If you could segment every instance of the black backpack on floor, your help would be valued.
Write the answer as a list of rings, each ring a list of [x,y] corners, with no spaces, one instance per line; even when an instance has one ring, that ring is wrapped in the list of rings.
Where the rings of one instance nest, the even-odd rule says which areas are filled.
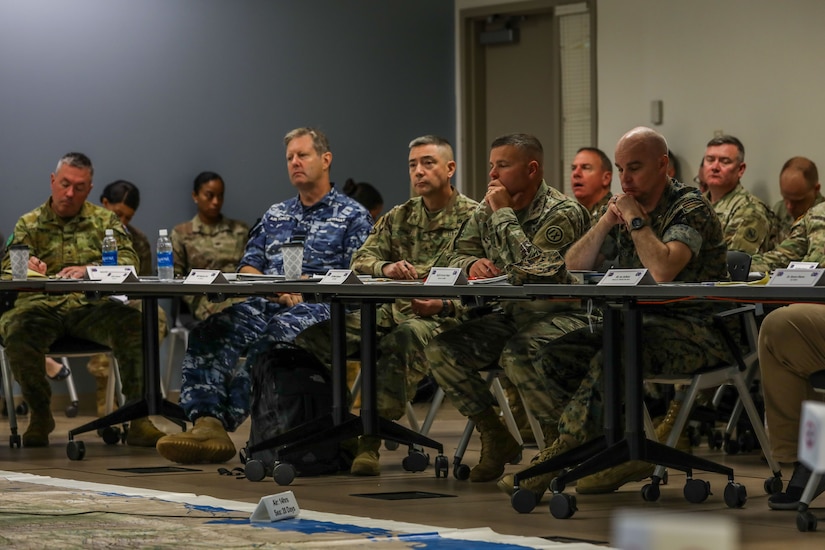
[[[330,371],[311,353],[290,343],[277,342],[266,354],[262,354],[252,367],[252,392],[250,437],[242,456],[247,465],[247,478],[257,481],[272,473],[276,458],[274,449],[264,449],[249,453],[248,449],[296,427],[331,413],[333,403]],[[349,469],[353,458],[351,453],[344,452],[338,442],[324,442],[310,448],[276,457],[278,462],[290,464],[298,476],[310,476],[327,474]]]

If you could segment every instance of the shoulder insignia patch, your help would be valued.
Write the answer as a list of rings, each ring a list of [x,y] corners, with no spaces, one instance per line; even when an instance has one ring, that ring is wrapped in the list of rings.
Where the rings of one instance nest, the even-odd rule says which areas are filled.
[[[547,228],[545,235],[547,240],[551,244],[560,244],[563,240],[564,236],[564,232],[562,228],[558,226],[551,226]]]

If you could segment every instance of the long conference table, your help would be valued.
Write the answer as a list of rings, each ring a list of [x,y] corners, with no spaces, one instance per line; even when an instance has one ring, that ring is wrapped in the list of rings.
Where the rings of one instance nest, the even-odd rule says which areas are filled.
[[[772,286],[758,285],[671,284],[628,286],[533,284],[514,286],[503,284],[480,284],[441,286],[392,282],[375,284],[321,284],[316,281],[264,282],[237,281],[228,283],[194,284],[148,280],[120,284],[85,281],[48,280],[34,283],[28,289],[16,282],[16,289],[51,292],[85,292],[90,298],[121,294],[147,301],[143,310],[143,329],[145,398],[141,403],[124,406],[110,415],[71,431],[68,452],[71,459],[84,458],[73,439],[75,435],[147,415],[161,415],[180,420],[185,419],[178,406],[163,400],[160,393],[157,318],[157,298],[204,294],[217,301],[232,296],[269,296],[279,293],[302,293],[307,300],[325,301],[331,303],[334,405],[330,420],[313,424],[309,429],[294,430],[270,442],[281,454],[311,446],[319,441],[342,439],[361,434],[374,434],[406,444],[415,444],[438,449],[436,476],[446,475],[446,459],[440,444],[379,417],[376,411],[375,365],[376,359],[376,332],[375,313],[377,305],[399,299],[426,298],[460,298],[466,301],[525,300],[569,300],[578,302],[592,300],[603,306],[604,324],[605,433],[599,440],[587,444],[571,455],[569,466],[576,466],[585,452],[601,456],[590,463],[598,463],[601,469],[629,460],[645,459],[682,469],[686,455],[645,437],[642,419],[642,375],[640,365],[641,314],[645,307],[683,299],[728,301],[733,305],[744,302],[784,304],[798,302],[825,303],[825,287]],[[361,312],[362,407],[360,417],[354,417],[347,408],[345,322],[346,305],[358,305]],[[619,382],[622,348],[624,355],[625,394],[624,399],[625,427],[621,427],[622,402]],[[720,472],[730,470],[705,460],[710,471]],[[737,507],[744,504],[743,486],[735,499]],[[4,289],[9,281],[1,281],[0,290]]]

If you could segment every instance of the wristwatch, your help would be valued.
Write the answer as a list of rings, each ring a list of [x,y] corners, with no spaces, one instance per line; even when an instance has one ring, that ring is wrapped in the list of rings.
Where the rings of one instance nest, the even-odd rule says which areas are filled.
[[[640,217],[636,217],[631,220],[630,227],[630,232],[641,229],[647,225],[646,221]]]

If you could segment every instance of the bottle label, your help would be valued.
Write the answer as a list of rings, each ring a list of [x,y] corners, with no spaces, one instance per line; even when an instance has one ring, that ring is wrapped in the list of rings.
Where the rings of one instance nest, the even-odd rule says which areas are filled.
[[[157,257],[158,267],[173,267],[173,256],[172,252],[158,252]]]
[[[106,251],[102,252],[102,265],[107,266],[116,266],[118,262],[117,261],[118,254],[116,250],[111,251]]]

